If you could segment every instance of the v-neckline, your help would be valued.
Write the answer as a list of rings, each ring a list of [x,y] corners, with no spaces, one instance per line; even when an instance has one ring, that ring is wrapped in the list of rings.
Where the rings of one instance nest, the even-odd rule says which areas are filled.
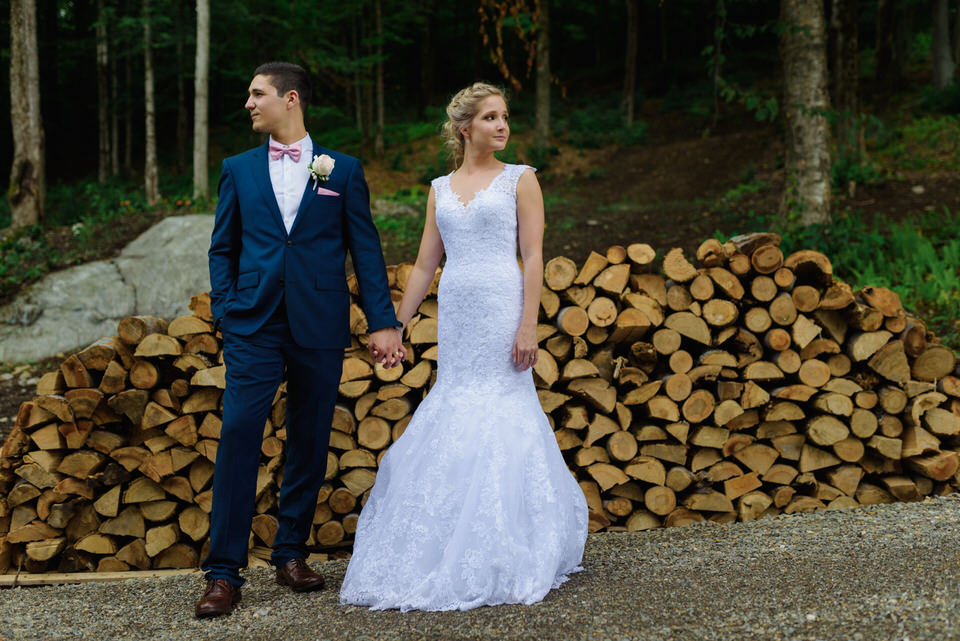
[[[473,197],[469,201],[465,203],[459,193],[454,190],[453,191],[451,179],[454,172],[452,172],[447,176],[448,180],[448,188],[456,201],[462,209],[466,210],[477,198],[482,193],[488,190],[496,181],[500,176],[504,174],[509,164],[505,162],[503,167],[490,181],[485,187],[475,192]]]

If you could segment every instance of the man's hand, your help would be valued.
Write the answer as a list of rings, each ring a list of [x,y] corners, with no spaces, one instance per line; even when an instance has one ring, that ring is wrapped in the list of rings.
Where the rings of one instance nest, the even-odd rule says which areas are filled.
[[[398,328],[384,328],[373,332],[369,336],[368,348],[374,360],[389,369],[403,361],[406,357],[407,353],[402,343],[402,330]]]

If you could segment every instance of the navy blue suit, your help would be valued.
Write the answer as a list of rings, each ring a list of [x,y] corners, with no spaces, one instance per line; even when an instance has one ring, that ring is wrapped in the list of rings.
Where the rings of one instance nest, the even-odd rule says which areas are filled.
[[[215,467],[209,553],[202,564],[208,579],[224,578],[239,586],[244,582],[237,570],[247,565],[247,545],[254,508],[259,457],[264,425],[279,383],[287,379],[286,459],[278,501],[279,528],[274,539],[272,561],[276,565],[304,556],[320,485],[324,478],[330,427],[340,379],[344,347],[350,346],[349,299],[345,270],[346,250],[350,252],[370,332],[399,325],[392,305],[379,238],[369,211],[369,193],[358,159],[320,147],[314,142],[314,155],[328,154],[336,161],[332,174],[321,186],[340,195],[318,195],[311,179],[306,186],[298,212],[289,234],[284,226],[269,175],[267,144],[223,161],[215,223],[209,253],[212,314],[223,334],[226,387],[223,399],[223,420]]]

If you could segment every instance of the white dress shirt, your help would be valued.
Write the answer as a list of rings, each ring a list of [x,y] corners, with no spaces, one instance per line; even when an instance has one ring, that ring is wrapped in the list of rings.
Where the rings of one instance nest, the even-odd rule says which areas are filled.
[[[288,234],[293,226],[307,183],[310,178],[308,166],[312,160],[313,154],[312,141],[309,134],[298,142],[301,148],[301,154],[299,162],[294,162],[290,156],[285,154],[276,160],[269,159],[269,174],[283,222]]]

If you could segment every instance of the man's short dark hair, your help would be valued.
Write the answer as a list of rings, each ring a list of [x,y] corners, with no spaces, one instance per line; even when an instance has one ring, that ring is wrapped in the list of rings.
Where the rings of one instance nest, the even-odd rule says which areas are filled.
[[[277,89],[279,97],[292,90],[296,90],[299,96],[302,111],[305,113],[311,97],[311,84],[306,70],[297,64],[279,61],[275,61],[262,64],[254,71],[254,76],[260,75],[269,76],[272,85]]]

